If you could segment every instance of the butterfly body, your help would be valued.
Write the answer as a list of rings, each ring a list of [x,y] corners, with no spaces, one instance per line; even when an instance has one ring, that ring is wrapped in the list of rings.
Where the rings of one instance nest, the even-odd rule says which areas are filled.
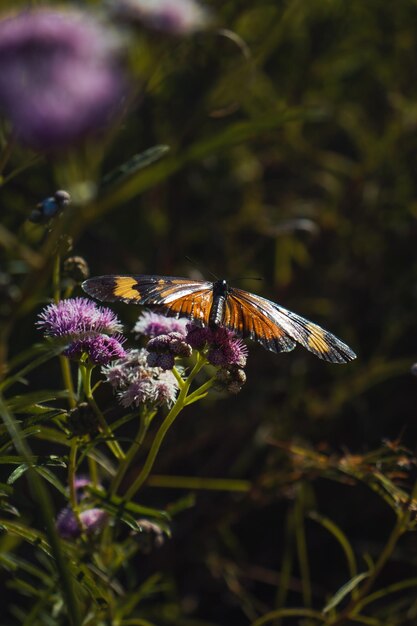
[[[223,322],[225,311],[225,309],[229,288],[226,280],[222,279],[214,282],[212,288],[213,296],[212,303],[209,314],[209,323],[208,325],[212,327],[221,326]]]
[[[321,327],[267,299],[243,290],[229,286],[226,280],[222,279],[214,282],[192,280],[178,277],[146,275],[128,276],[107,275],[89,279],[83,283],[82,288],[91,296],[103,301],[120,301],[139,304],[160,310],[170,316],[187,318],[200,325],[214,327],[223,326],[233,331],[237,336],[254,340],[268,350],[278,353],[292,350],[298,343],[320,358],[333,363],[345,363],[354,359],[356,355],[345,343]]]

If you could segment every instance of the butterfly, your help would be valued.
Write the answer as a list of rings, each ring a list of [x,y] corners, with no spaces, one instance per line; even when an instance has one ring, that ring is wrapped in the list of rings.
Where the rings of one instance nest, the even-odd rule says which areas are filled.
[[[106,275],[88,279],[81,285],[85,292],[96,299],[103,301],[122,301],[126,303],[134,303],[155,308],[169,316],[188,318],[198,325],[213,327],[226,327],[239,337],[252,339],[268,350],[277,353],[293,350],[298,343],[321,359],[334,363],[346,363],[356,358],[355,353],[343,342],[325,329],[269,300],[247,291],[229,286],[226,280],[218,280],[214,282],[167,276],[145,275]]]

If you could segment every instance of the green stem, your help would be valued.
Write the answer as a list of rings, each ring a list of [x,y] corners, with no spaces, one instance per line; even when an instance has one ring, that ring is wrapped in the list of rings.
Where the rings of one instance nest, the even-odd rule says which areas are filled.
[[[124,497],[125,500],[130,500],[147,479],[152,469],[162,443],[168,431],[174,422],[176,418],[186,404],[187,395],[192,382],[195,377],[205,364],[207,360],[199,354],[195,366],[186,380],[185,380],[175,403],[163,421],[157,433],[150,449],[144,465],[138,476],[127,491]]]
[[[65,386],[68,391],[68,402],[70,409],[74,409],[77,405],[76,396],[71,373],[70,364],[66,356],[60,355],[59,354],[59,358],[62,376]]]
[[[216,375],[207,381],[193,392],[187,396],[186,402],[186,406],[205,396],[212,386],[216,379]]]
[[[115,438],[95,400],[91,388],[91,376],[93,367],[80,363],[80,369],[83,385],[84,393],[87,401],[97,418],[101,432],[105,435],[107,445],[117,459],[122,460],[126,457],[119,444]]]
[[[82,524],[79,515],[79,510],[75,483],[76,481],[77,455],[78,447],[78,440],[74,437],[71,441],[71,443],[69,455],[68,472],[69,496],[71,508],[75,516],[76,521],[81,531],[83,530]]]
[[[150,413],[146,412],[141,415],[139,430],[134,440],[126,454],[124,462],[120,464],[116,474],[114,477],[109,489],[110,496],[116,494],[126,472],[141,446],[142,446],[144,440],[150,424],[157,411],[155,410]]]
[[[95,459],[88,455],[89,474],[92,484],[94,488],[97,488],[98,484],[98,479],[97,464]]]
[[[78,506],[76,494],[75,482],[76,478],[76,463],[78,443],[77,438],[74,437],[71,441],[69,456],[68,471],[68,475],[69,491],[71,507],[76,514]]]
[[[69,361],[64,355],[60,355],[59,358],[63,381],[65,386],[69,393],[68,402],[71,409],[75,408],[77,403],[71,372]],[[61,259],[59,254],[56,254],[53,267],[52,277],[53,301],[58,304],[61,298],[60,285],[60,269]]]

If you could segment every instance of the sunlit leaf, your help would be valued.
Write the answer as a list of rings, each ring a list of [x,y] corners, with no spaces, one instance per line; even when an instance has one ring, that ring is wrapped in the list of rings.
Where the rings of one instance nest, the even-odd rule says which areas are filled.
[[[127,178],[133,175],[161,158],[169,151],[169,147],[165,145],[157,145],[131,157],[130,159],[103,177],[100,184],[100,189],[101,189],[111,186],[115,186]]]
[[[359,583],[371,574],[368,572],[363,572],[352,578],[335,593],[323,609],[323,613],[327,613],[337,606],[343,599],[357,587]]]

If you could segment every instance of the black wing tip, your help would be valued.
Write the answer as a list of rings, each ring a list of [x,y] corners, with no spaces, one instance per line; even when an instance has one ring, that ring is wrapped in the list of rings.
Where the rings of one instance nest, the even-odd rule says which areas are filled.
[[[90,296],[99,300],[113,301],[117,299],[114,295],[115,276],[111,275],[104,275],[101,276],[90,278],[81,283],[81,288]]]
[[[325,360],[331,363],[340,364],[346,364],[351,362],[357,358],[357,354],[346,345],[342,347],[339,345],[329,353],[325,354],[317,355]]]

